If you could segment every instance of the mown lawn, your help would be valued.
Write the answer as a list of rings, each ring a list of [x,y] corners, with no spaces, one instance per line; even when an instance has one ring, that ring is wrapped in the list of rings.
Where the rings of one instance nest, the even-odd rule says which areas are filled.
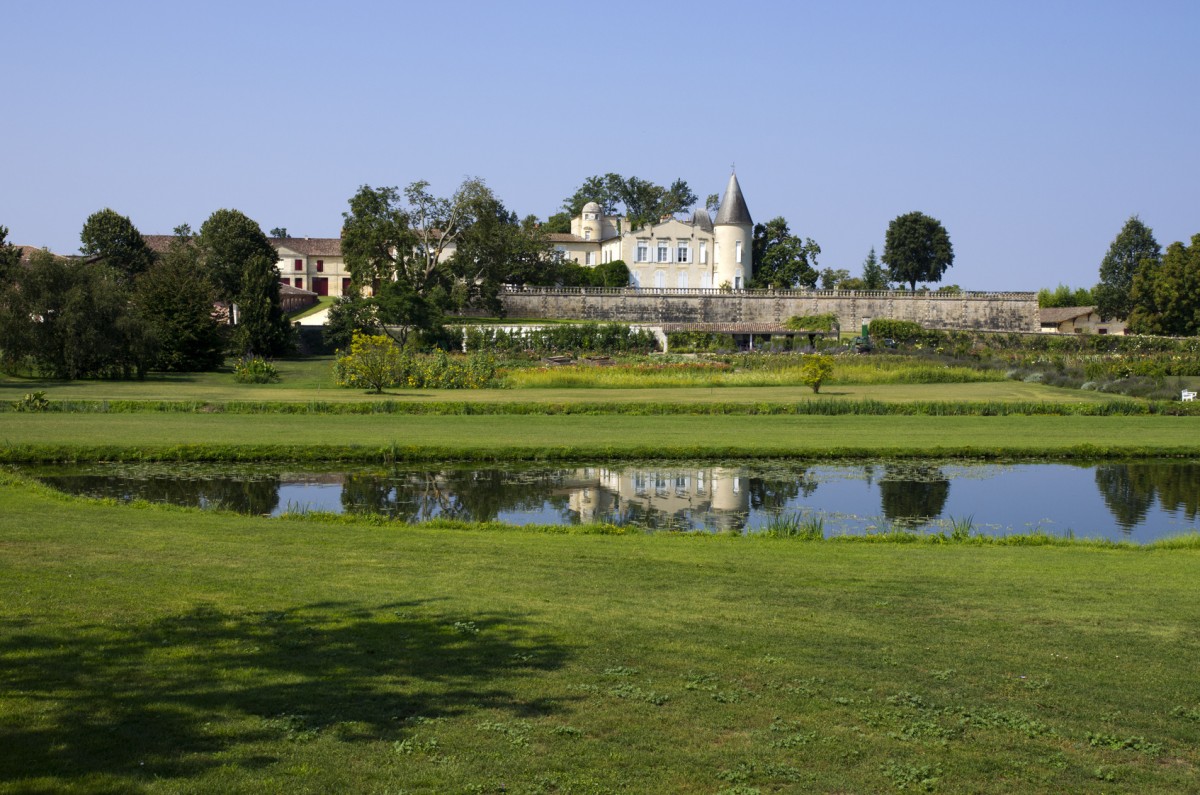
[[[1196,417],[1148,416],[957,416],[554,415],[489,415],[485,416],[217,414],[146,413],[108,414],[0,413],[0,461],[107,457],[294,458],[429,459],[486,457],[524,459],[581,457],[608,458],[752,456],[913,455],[1025,456],[1038,455],[1200,454]]]
[[[333,382],[331,356],[276,361],[282,381],[267,385],[236,384],[231,371],[190,374],[152,374],[143,381],[53,381],[0,375],[0,404],[7,404],[33,391],[44,391],[49,400],[111,400],[175,401],[354,402],[392,400],[424,402],[459,401],[502,402],[589,402],[632,403],[795,402],[816,397],[848,401],[873,400],[892,402],[930,401],[1100,403],[1129,398],[1090,391],[1063,389],[1011,380],[969,383],[908,384],[856,384],[828,383],[816,396],[805,386],[749,386],[622,388],[569,388],[450,390],[388,390],[382,395],[372,395],[362,390],[339,388]]]
[[[1188,792],[1200,787],[1200,695],[1193,667],[1200,649],[1200,605],[1193,597],[1200,550],[803,542],[720,536],[568,536],[260,519],[174,509],[114,506],[63,498],[8,478],[0,492],[0,792],[439,792],[536,793],[665,792]]]

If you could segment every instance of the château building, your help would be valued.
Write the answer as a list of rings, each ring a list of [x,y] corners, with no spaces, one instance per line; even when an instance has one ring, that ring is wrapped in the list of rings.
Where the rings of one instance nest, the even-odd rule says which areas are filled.
[[[595,201],[585,204],[579,217],[572,219],[570,234],[550,234],[551,245],[564,257],[587,267],[618,260],[624,261],[630,270],[632,286],[646,288],[716,288],[724,286],[742,290],[753,274],[752,249],[753,223],[736,175],[732,173],[714,219],[706,209],[697,209],[686,221],[668,217],[653,225],[632,229],[624,216],[608,216]]]

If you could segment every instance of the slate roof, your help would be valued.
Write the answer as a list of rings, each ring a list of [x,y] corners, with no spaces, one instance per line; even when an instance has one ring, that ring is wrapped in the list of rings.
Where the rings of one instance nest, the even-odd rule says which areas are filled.
[[[290,295],[311,296],[316,297],[317,293],[292,286],[285,283],[280,283],[279,288],[280,295]]]
[[[287,238],[268,238],[272,245],[277,248],[282,247],[307,256],[326,256],[333,257],[342,255],[341,238],[301,238],[289,237]]]
[[[747,206],[735,173],[730,176],[726,190],[718,210],[717,216],[714,221],[714,225],[752,225],[753,223]]]
[[[546,235],[548,241],[553,243],[558,242],[599,242],[597,241],[587,241],[582,237],[568,233],[550,233]]]

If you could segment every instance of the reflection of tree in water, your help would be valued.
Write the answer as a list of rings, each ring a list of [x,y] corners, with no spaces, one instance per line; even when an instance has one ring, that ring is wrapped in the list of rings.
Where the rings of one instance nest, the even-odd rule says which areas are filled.
[[[1107,464],[1096,467],[1096,482],[1104,501],[1121,529],[1127,533],[1144,521],[1157,496],[1163,509],[1174,512],[1182,512],[1188,521],[1194,521],[1200,512],[1200,465],[1152,462],[1125,464]]]
[[[800,495],[808,497],[817,489],[818,483],[808,474],[806,469],[797,469],[790,476],[748,477],[748,488],[750,507],[755,510],[777,511],[785,509],[789,503]]]
[[[917,525],[941,515],[949,493],[949,482],[938,466],[912,463],[886,464],[884,476],[879,480],[883,514],[890,522],[900,525]]]
[[[154,502],[222,509],[251,514],[271,514],[279,503],[279,480],[277,476],[192,478],[160,475],[142,476],[79,474],[43,476],[42,480],[53,487],[70,493],[127,500],[139,499]]]
[[[457,519],[467,521],[493,521],[503,511],[523,510],[537,511],[548,503],[559,508],[566,503],[566,497],[560,493],[565,475],[560,470],[516,473],[493,469],[445,469],[441,470],[397,471],[386,474],[351,474],[346,476],[342,493],[343,509],[352,513],[375,513],[406,521],[417,522],[437,518]]]

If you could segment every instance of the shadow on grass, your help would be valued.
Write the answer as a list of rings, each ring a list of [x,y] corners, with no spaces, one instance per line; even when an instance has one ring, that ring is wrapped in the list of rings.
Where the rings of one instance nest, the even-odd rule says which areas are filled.
[[[51,634],[11,622],[0,631],[0,679],[8,706],[0,720],[0,788],[19,782],[24,791],[59,791],[66,785],[92,791],[127,791],[153,779],[188,777],[218,765],[261,767],[274,763],[277,743],[329,737],[342,742],[396,740],[413,724],[406,719],[453,716],[466,710],[499,709],[521,717],[551,714],[559,707],[555,700],[520,700],[510,689],[518,680],[560,667],[567,657],[564,648],[523,628],[518,618],[502,615],[444,616],[417,602],[368,607],[330,601],[278,612],[234,613],[203,607],[146,623],[81,626]]]

